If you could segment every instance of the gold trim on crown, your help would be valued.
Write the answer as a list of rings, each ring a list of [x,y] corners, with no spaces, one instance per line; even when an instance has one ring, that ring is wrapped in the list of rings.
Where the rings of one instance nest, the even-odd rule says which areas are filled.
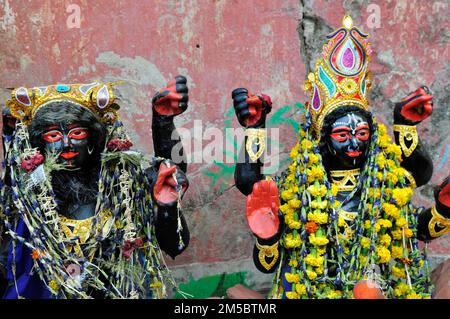
[[[12,116],[23,122],[24,124],[29,125],[37,112],[41,107],[57,101],[69,101],[76,105],[86,108],[98,116],[101,121],[107,123],[114,123],[118,118],[117,112],[119,108],[117,104],[114,104],[115,98],[112,88],[114,84],[110,83],[93,82],[88,84],[60,84],[41,87],[27,88],[22,87],[12,90],[11,99],[7,101],[7,107],[9,107]]]
[[[351,17],[347,15],[343,20],[343,26],[328,36],[329,42],[323,46],[322,55],[316,63],[315,71],[310,73],[304,85],[304,90],[310,93],[310,100],[307,107],[312,116],[313,128],[319,138],[325,117],[338,108],[347,105],[355,106],[365,110],[369,110],[368,95],[371,85],[371,75],[368,70],[369,56],[371,52],[370,43],[367,41],[368,35],[362,33],[358,28],[353,26],[353,22]]]

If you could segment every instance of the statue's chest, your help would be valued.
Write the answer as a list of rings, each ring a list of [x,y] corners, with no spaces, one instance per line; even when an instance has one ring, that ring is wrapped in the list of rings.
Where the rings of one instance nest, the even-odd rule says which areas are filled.
[[[105,238],[111,228],[112,224],[108,222],[112,217],[110,211],[102,211],[97,215],[98,219],[94,221],[95,215],[95,204],[86,204],[88,205],[74,206],[67,216],[60,214],[60,226],[66,238],[72,245],[68,245],[66,247],[69,251],[73,251],[80,256],[86,255],[84,254],[83,247],[93,236],[100,235]],[[92,252],[88,252],[87,256],[92,256]]]
[[[339,236],[341,240],[345,243],[349,240],[353,239],[355,235],[356,223],[359,219],[360,215],[359,207],[361,198],[359,192],[353,195],[351,199],[346,199],[351,192],[341,192],[337,194],[337,200],[342,204],[338,212],[339,216],[338,224],[339,228]]]
[[[343,211],[358,213],[358,209],[360,202],[360,194],[359,192],[353,195],[351,199],[350,200],[346,200],[349,193],[350,192],[339,192],[336,197],[339,202],[342,203],[341,210],[345,210]]]

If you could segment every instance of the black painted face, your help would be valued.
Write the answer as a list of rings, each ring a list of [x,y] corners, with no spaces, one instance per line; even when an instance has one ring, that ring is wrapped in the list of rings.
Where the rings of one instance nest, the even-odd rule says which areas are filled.
[[[337,119],[331,126],[331,131],[327,139],[327,145],[332,157],[331,162],[336,163],[335,167],[339,166],[340,169],[349,169],[361,167],[365,162],[370,141],[370,128],[367,119],[354,113],[348,113],[348,114]]]
[[[67,125],[61,124],[48,126],[41,135],[45,146],[46,151],[48,151],[59,154],[58,161],[59,163],[67,165],[69,169],[77,169],[82,167],[89,163],[89,158],[92,153],[92,149],[89,148],[89,133],[88,129],[76,123]]]

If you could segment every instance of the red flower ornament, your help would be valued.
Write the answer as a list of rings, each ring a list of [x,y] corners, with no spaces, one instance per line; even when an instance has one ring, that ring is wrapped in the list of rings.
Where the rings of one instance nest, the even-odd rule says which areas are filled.
[[[130,140],[126,139],[111,139],[107,144],[107,148],[108,150],[113,152],[116,151],[126,151],[130,149],[133,145],[133,144]]]
[[[32,155],[26,157],[22,159],[20,166],[20,167],[28,173],[29,173],[34,170],[40,165],[44,162],[44,156],[37,151]]]

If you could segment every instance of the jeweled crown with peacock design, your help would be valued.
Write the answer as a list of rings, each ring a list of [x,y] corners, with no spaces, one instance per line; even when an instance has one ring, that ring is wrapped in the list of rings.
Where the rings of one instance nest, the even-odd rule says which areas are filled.
[[[87,84],[62,84],[31,88],[20,87],[13,90],[11,99],[7,101],[7,107],[11,110],[11,115],[25,124],[29,125],[38,110],[42,107],[56,101],[63,101],[86,108],[98,116],[102,122],[111,124],[115,122],[118,117],[117,113],[119,106],[113,102],[116,100],[112,88],[114,83],[108,83],[94,82]]]
[[[365,110],[369,109],[368,98],[368,92],[371,86],[371,75],[368,69],[369,57],[371,52],[370,45],[367,39],[368,35],[362,33],[357,27],[353,26],[353,22],[350,16],[343,17],[343,26],[328,36],[329,42],[323,46],[322,55],[316,63],[315,72],[310,72],[304,86],[305,91],[310,92],[310,100],[308,104],[308,109],[311,113],[313,126],[317,137],[319,137],[326,116],[341,106],[349,105],[358,107]]]

